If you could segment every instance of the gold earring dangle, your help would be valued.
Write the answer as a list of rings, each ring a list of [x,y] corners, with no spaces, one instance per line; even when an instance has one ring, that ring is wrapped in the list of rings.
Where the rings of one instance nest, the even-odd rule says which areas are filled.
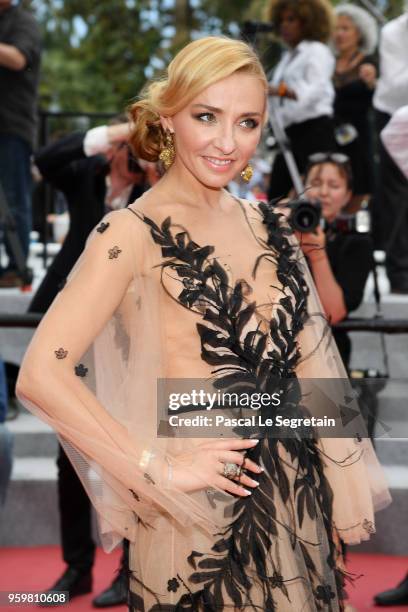
[[[166,132],[165,140],[165,144],[164,148],[160,152],[159,158],[163,163],[166,170],[168,170],[173,163],[175,158],[175,150],[173,136],[172,132]]]
[[[241,171],[240,175],[245,182],[249,182],[251,179],[253,175],[253,168],[250,163]]]

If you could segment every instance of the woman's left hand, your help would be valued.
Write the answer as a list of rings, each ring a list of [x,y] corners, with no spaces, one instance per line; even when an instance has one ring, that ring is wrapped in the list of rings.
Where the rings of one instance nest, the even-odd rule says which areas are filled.
[[[365,63],[360,66],[359,72],[359,76],[369,88],[374,88],[376,84],[377,72],[376,68],[373,64]]]
[[[311,261],[316,260],[322,257],[322,254],[325,254],[326,237],[325,233],[319,225],[314,232],[307,233],[303,233],[296,231],[295,234],[299,242],[299,244],[305,256],[307,256]]]
[[[288,98],[294,100],[298,99],[296,93],[291,89],[284,83],[282,82],[279,86],[269,85],[268,90],[268,95],[278,97],[284,98]]]

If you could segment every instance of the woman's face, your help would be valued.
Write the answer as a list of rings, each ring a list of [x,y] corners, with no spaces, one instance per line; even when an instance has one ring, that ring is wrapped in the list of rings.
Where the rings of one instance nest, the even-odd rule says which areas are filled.
[[[333,221],[343,208],[349,201],[352,193],[348,187],[346,179],[335,164],[329,162],[312,166],[307,176],[306,183],[308,189],[307,196],[312,199],[317,199],[321,202],[322,208],[322,215],[329,222]]]
[[[173,133],[176,154],[173,166],[190,173],[203,185],[215,189],[224,187],[245,168],[259,143],[266,102],[264,87],[259,79],[250,75],[238,72],[206,88],[184,108],[172,117],[162,117],[162,126]]]
[[[296,15],[291,9],[286,9],[281,12],[280,18],[279,31],[281,37],[286,44],[291,47],[295,47],[303,38],[302,24],[300,20]]]
[[[353,21],[347,16],[343,15],[339,15],[337,18],[334,34],[334,41],[337,51],[341,52],[357,50],[359,47],[361,36]]]

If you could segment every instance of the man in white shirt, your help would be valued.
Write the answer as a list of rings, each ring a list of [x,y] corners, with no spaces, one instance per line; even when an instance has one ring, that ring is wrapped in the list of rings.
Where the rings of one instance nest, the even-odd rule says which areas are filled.
[[[408,181],[395,162],[380,142],[380,171],[378,191],[375,203],[374,217],[375,226],[382,229],[380,238],[381,244],[386,249],[386,268],[391,287],[391,292],[408,294]],[[376,112],[376,119],[379,132],[385,127],[394,113],[400,108],[408,104],[408,11],[402,15],[386,24],[381,32],[380,45],[380,73],[373,101]]]

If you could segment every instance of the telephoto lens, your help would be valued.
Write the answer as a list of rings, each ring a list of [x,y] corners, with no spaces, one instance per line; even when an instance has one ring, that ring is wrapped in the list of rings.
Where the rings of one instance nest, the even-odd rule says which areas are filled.
[[[288,206],[291,210],[288,220],[289,223],[294,230],[304,233],[312,232],[319,226],[321,217],[321,203],[317,200],[313,201],[305,200],[297,200],[289,202]]]

